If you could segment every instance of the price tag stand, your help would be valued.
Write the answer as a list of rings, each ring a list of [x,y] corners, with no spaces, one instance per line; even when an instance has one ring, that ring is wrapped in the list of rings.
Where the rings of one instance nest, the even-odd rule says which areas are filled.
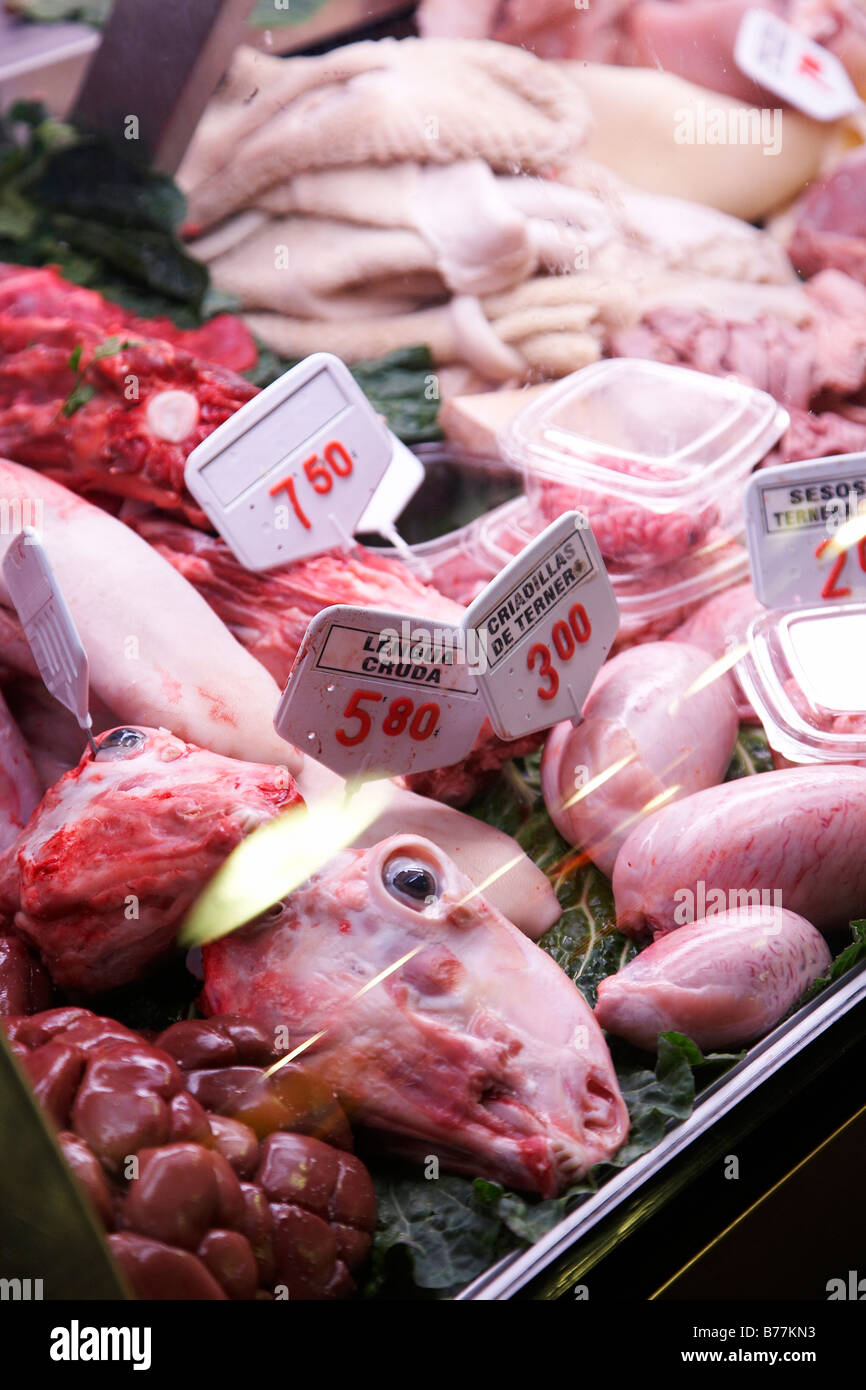
[[[386,611],[334,606],[323,610],[311,622],[278,707],[274,725],[280,735],[343,776],[358,778],[425,771],[459,762],[472,750],[486,716],[503,739],[521,737],[568,718],[580,720],[583,701],[616,636],[619,619],[615,597],[592,534],[582,514],[572,511],[559,518],[509,564],[468,609],[461,627],[440,629],[424,619]]]

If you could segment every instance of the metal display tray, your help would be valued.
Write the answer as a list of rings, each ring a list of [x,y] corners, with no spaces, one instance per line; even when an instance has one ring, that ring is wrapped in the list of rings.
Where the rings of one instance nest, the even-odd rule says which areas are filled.
[[[840,1052],[866,1036],[866,960],[754,1045],[743,1059],[700,1094],[690,1116],[670,1130],[655,1147],[621,1171],[530,1248],[507,1255],[458,1294],[457,1301],[497,1301],[515,1298],[554,1299],[562,1296],[639,1227],[654,1216],[731,1148],[732,1143],[751,1133],[798,1090],[831,1065]]]

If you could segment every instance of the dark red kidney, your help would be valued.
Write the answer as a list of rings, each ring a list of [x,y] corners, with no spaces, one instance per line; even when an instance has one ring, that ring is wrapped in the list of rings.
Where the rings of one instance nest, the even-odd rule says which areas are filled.
[[[140,1150],[166,1144],[170,1133],[170,1113],[165,1100],[152,1093],[137,1094],[89,1089],[85,1079],[72,1109],[71,1128],[82,1137],[110,1171],[117,1173],[122,1171],[126,1159]]]
[[[121,1214],[124,1227],[155,1239],[190,1250],[195,1250],[214,1221],[219,1207],[218,1181],[211,1154],[196,1144],[178,1143],[159,1148],[150,1148],[140,1151],[138,1176],[130,1181]]]
[[[233,1230],[213,1229],[206,1234],[198,1249],[198,1256],[220,1284],[230,1298],[234,1300],[250,1300],[255,1297],[258,1281],[258,1270],[255,1257],[248,1241],[240,1232]]]
[[[263,1071],[256,1067],[234,1066],[216,1071],[197,1069],[186,1072],[185,1079],[186,1088],[210,1112],[240,1120],[253,1130],[260,1139],[279,1126],[286,1117],[279,1099],[266,1084]]]
[[[56,1127],[65,1129],[69,1116],[85,1066],[85,1058],[77,1048],[68,1046],[57,1038],[43,1044],[28,1054],[23,1063],[35,1095]]]
[[[234,1064],[238,1059],[237,1048],[227,1032],[209,1021],[185,1020],[174,1024],[159,1034],[155,1041],[157,1046],[170,1054],[184,1071],[199,1068],[220,1067]]]
[[[244,1066],[229,1067],[218,1071],[194,1070],[186,1073],[185,1082],[188,1089],[210,1111],[240,1120],[251,1128],[261,1140],[276,1130],[289,1130],[313,1135],[340,1148],[351,1149],[352,1139],[347,1119],[334,1095],[316,1079],[298,1067],[290,1064],[269,1076],[259,1068]]]
[[[235,1015],[224,1014],[212,1016],[208,1022],[217,1026],[231,1038],[236,1047],[239,1061],[247,1065],[266,1066],[276,1059],[273,1039],[261,1028],[253,1022]]]
[[[75,1006],[67,1006],[44,1011],[27,1018],[15,1019],[9,1028],[9,1034],[30,1047],[36,1047],[80,1021],[92,1020],[95,1016],[88,1010]]]
[[[259,1283],[267,1287],[271,1286],[274,1279],[273,1225],[270,1206],[261,1190],[253,1184],[244,1182],[241,1186],[245,1206],[242,1230],[248,1241],[256,1259],[259,1273]]]
[[[313,1213],[291,1204],[271,1203],[275,1263],[274,1286],[285,1285],[290,1299],[312,1300],[327,1297],[329,1286],[336,1272],[337,1260],[337,1246],[335,1237],[329,1225]]]
[[[183,1088],[183,1077],[174,1059],[164,1052],[136,1038],[133,1043],[121,1042],[107,1047],[89,1061],[84,1084],[95,1090],[149,1092],[159,1095],[168,1100]]]
[[[289,1117],[289,1121],[280,1127],[310,1135],[338,1148],[351,1151],[353,1144],[352,1133],[346,1116],[333,1092],[313,1074],[297,1064],[288,1064],[271,1074],[269,1081]]]
[[[142,1045],[142,1039],[134,1032],[123,1025],[111,1019],[88,1014],[70,1024],[64,1031],[63,1041],[78,1046],[91,1057],[120,1044]]]
[[[102,1223],[110,1228],[113,1223],[113,1209],[111,1193],[103,1170],[97,1158],[80,1137],[69,1131],[61,1131],[58,1135],[58,1141],[66,1161]]]
[[[191,1253],[130,1232],[121,1232],[109,1235],[108,1241],[113,1254],[137,1297],[144,1300],[226,1300],[228,1296],[204,1264]]]
[[[255,1133],[245,1124],[229,1117],[210,1114],[208,1118],[214,1148],[226,1158],[237,1175],[241,1178],[248,1178],[252,1176],[258,1164],[259,1156],[259,1146]]]
[[[19,937],[2,935],[0,939],[0,1018],[31,1014],[38,1010],[45,1010],[51,1002],[51,984],[46,970]]]
[[[216,1150],[212,1150],[209,1155],[217,1186],[217,1201],[213,1224],[233,1229],[239,1229],[243,1226],[244,1212],[243,1196],[239,1181],[230,1165],[224,1156]]]
[[[335,1236],[339,1257],[351,1271],[360,1267],[368,1257],[373,1238],[368,1232],[359,1230],[353,1226],[332,1222],[331,1228]]]
[[[336,1264],[333,1276],[328,1284],[324,1297],[328,1300],[348,1298],[355,1290],[355,1284],[343,1260],[339,1259]]]
[[[271,1200],[295,1203],[326,1219],[339,1172],[337,1151],[309,1136],[292,1133],[274,1133],[264,1140],[256,1180]]]
[[[362,1230],[372,1232],[375,1228],[377,1216],[376,1197],[372,1179],[365,1165],[351,1154],[340,1154],[338,1158],[339,1171],[329,1210],[329,1216],[332,1220],[358,1227]]]
[[[214,1137],[208,1115],[201,1105],[184,1090],[173,1097],[170,1103],[170,1142],[194,1142],[209,1147],[214,1143]]]

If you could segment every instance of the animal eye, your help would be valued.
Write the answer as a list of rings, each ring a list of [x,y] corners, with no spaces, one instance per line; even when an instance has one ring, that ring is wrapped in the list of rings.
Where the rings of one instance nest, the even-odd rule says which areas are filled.
[[[437,881],[431,869],[416,861],[406,857],[396,857],[387,863],[384,870],[384,885],[394,898],[413,908],[422,907],[440,895]]]
[[[99,743],[96,757],[103,760],[115,760],[125,757],[134,752],[140,751],[146,744],[147,740],[146,736],[141,730],[130,728],[118,728],[105,735]]]

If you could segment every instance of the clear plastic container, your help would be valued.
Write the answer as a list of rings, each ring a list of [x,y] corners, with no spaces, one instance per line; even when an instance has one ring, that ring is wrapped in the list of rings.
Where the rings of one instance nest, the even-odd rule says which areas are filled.
[[[473,522],[434,540],[412,546],[405,560],[417,577],[431,584],[443,594],[467,607],[498,573],[501,566],[497,566],[479,543],[479,522]]]
[[[649,569],[633,570],[608,561],[607,567],[620,610],[621,624],[614,650],[641,641],[658,640],[672,631],[713,594],[742,582],[749,574],[748,554],[742,539],[716,528],[709,532],[701,546],[675,563]],[[473,541],[474,551],[488,557],[497,572],[549,523],[534,512],[527,498],[519,498],[502,506],[481,521]]]
[[[441,593],[467,606],[498,573],[502,565],[485,552],[479,540],[481,526],[509,497],[521,502],[522,472],[501,459],[475,454],[445,441],[417,446],[414,451],[423,460],[427,478],[396,523],[408,547],[398,553],[419,579],[436,587]],[[376,537],[368,537],[368,542],[383,550]],[[448,530],[437,535],[445,517]]]
[[[831,606],[767,611],[753,620],[748,633],[749,650],[737,666],[737,673],[775,753],[788,763],[838,762],[866,764],[866,668],[861,657],[866,645],[866,602],[846,602]]]
[[[545,524],[573,506],[587,513],[604,558],[629,568],[659,568],[701,551],[714,531],[741,529],[743,488],[748,475],[773,446],[788,424],[788,414],[768,394],[733,380],[654,362],[621,358],[602,361],[575,372],[526,406],[503,433],[500,442],[505,458],[524,469],[526,496]]]

